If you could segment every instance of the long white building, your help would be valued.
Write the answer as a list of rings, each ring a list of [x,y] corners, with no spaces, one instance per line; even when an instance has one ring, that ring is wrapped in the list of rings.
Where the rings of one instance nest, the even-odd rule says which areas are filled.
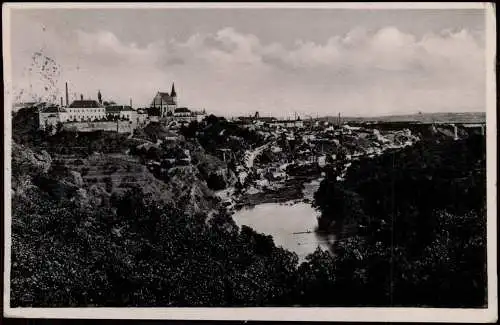
[[[39,126],[42,130],[49,124],[55,127],[58,123],[81,122],[100,122],[114,120],[118,119],[123,120],[129,120],[135,123],[144,122],[142,121],[147,114],[143,114],[138,114],[131,106],[114,105],[107,105],[105,106],[94,100],[75,100],[67,107],[62,107],[53,105],[39,109],[38,115],[39,119]],[[141,121],[137,118],[140,115]]]
[[[71,103],[66,109],[67,121],[93,121],[102,119],[106,118],[106,108],[94,100],[76,100]]]

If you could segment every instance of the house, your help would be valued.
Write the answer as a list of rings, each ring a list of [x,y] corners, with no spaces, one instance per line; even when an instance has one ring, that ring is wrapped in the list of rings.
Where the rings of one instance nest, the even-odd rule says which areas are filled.
[[[306,134],[302,136],[302,140],[305,142],[311,142],[315,140],[316,138],[317,137],[313,134]]]
[[[171,115],[175,111],[177,107],[177,96],[174,84],[172,85],[171,93],[158,91],[154,97],[151,104],[151,108],[159,109],[159,117],[165,117]]]
[[[147,109],[137,109],[136,112],[136,124],[139,125],[143,125],[147,123],[148,119],[148,114]]]
[[[55,106],[50,106],[40,110],[38,114],[39,116],[39,129],[45,129],[48,125],[55,126],[59,123],[65,122],[67,118],[67,114],[66,110],[61,107]]]
[[[175,109],[173,115],[176,119],[185,118],[191,117],[191,112],[188,108],[184,107],[180,107]]]
[[[303,128],[304,126],[303,121],[299,119],[295,119],[297,120],[278,120],[271,122],[270,121],[271,125],[277,128],[281,127],[290,128]]]
[[[345,134],[349,134],[349,135],[353,133],[353,131],[358,131],[362,129],[361,127],[357,127],[348,125],[349,124],[345,124],[342,126],[342,130],[343,128]]]
[[[227,148],[218,148],[217,151],[217,157],[221,159],[225,162],[230,160],[234,158],[234,153],[231,149]]]
[[[201,122],[206,116],[206,112],[204,108],[202,111],[196,111],[194,112],[196,119],[197,122]]]
[[[184,157],[181,158],[181,161],[186,162],[184,163],[190,164],[191,162],[191,157],[190,150],[186,149],[184,150],[183,151]]]
[[[282,152],[282,148],[278,146],[272,146],[271,150],[272,150],[273,153],[278,153]]]
[[[262,117],[257,113],[253,116],[242,116],[235,118],[236,122],[238,122],[242,124],[251,124],[262,125],[276,122],[276,118],[272,117]]]
[[[117,119],[120,117],[120,113],[121,109],[123,106],[114,105],[110,105],[105,107],[106,117],[108,119]]]
[[[75,100],[67,107],[52,105],[43,105],[38,108],[39,122],[40,128],[44,128],[48,124],[56,125],[56,123],[94,121],[103,119],[106,117],[105,108],[96,101],[94,100],[85,100],[82,98],[79,100]]]
[[[169,142],[174,142],[178,140],[179,138],[178,134],[175,133],[168,130],[164,136],[164,141]]]
[[[242,116],[237,118],[237,122],[239,122],[243,124],[248,124],[252,123],[255,119],[254,117],[250,116]]]
[[[110,105],[105,108],[107,118],[114,118],[133,121],[135,122],[137,119],[137,112],[130,107],[131,106],[115,105]]]
[[[185,107],[180,107],[175,109],[173,113],[173,117],[176,122],[189,122],[194,121],[201,122],[206,115],[205,111],[192,111],[189,109]]]
[[[129,106],[123,106],[123,108],[120,112],[120,118],[123,119],[133,121],[137,120],[136,119],[137,114],[136,111]]]
[[[36,109],[38,104],[41,104],[37,102],[21,102],[19,103],[14,103],[12,107],[12,111],[15,112],[19,111],[21,109],[25,108],[29,108]]]
[[[291,127],[302,128],[304,127],[304,124],[302,120],[298,119],[296,120],[287,122],[287,127]]]

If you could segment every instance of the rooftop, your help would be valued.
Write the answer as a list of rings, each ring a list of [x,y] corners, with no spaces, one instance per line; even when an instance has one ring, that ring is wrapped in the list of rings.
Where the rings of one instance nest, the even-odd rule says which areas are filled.
[[[98,101],[93,100],[76,100],[72,102],[69,107],[74,108],[98,108],[102,106],[97,102]]]
[[[245,116],[241,116],[237,118],[238,120],[247,122],[256,121],[269,122],[273,122],[277,121],[277,119],[273,117],[263,117]]]
[[[174,112],[175,113],[185,113],[192,112],[186,107],[178,107],[180,108],[176,108]]]
[[[118,105],[111,105],[106,107],[106,111],[107,113],[111,113],[123,111],[133,111],[133,110],[130,106]]]
[[[164,104],[171,105],[175,105],[175,102],[172,96],[170,96],[168,92],[158,92],[154,98],[151,106],[162,105],[166,105]]]
[[[64,109],[58,106],[50,106],[45,108],[41,111],[44,113],[50,113],[67,112]]]
[[[35,106],[40,103],[38,102],[18,102],[20,103],[16,103],[15,102],[14,107],[30,107]]]

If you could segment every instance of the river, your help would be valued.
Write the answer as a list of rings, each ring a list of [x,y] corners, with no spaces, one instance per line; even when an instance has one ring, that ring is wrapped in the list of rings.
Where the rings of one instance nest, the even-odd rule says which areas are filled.
[[[333,238],[326,239],[316,235],[315,230],[317,226],[317,219],[319,212],[314,209],[309,203],[300,202],[296,203],[292,202],[284,203],[266,203],[242,209],[238,211],[232,216],[238,226],[246,225],[258,232],[272,236],[276,245],[296,253],[302,263],[307,255],[315,251],[318,246],[324,250],[328,250]],[[304,198],[312,200],[313,195],[319,186],[321,178],[305,184],[304,194]]]

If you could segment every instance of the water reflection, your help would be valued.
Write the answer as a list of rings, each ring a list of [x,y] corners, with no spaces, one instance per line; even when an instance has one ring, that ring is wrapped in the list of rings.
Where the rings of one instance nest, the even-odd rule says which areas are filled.
[[[267,203],[241,209],[234,214],[233,218],[239,227],[246,225],[261,233],[267,234],[272,236],[276,245],[297,253],[301,262],[304,260],[305,256],[313,252],[318,246],[324,250],[329,250],[330,246],[334,239],[332,236],[328,237],[320,236],[315,233],[319,212],[309,204],[301,202],[292,204],[288,203],[281,204],[279,203]],[[304,195],[306,199],[311,199],[321,180],[316,180],[310,183],[305,184]]]

